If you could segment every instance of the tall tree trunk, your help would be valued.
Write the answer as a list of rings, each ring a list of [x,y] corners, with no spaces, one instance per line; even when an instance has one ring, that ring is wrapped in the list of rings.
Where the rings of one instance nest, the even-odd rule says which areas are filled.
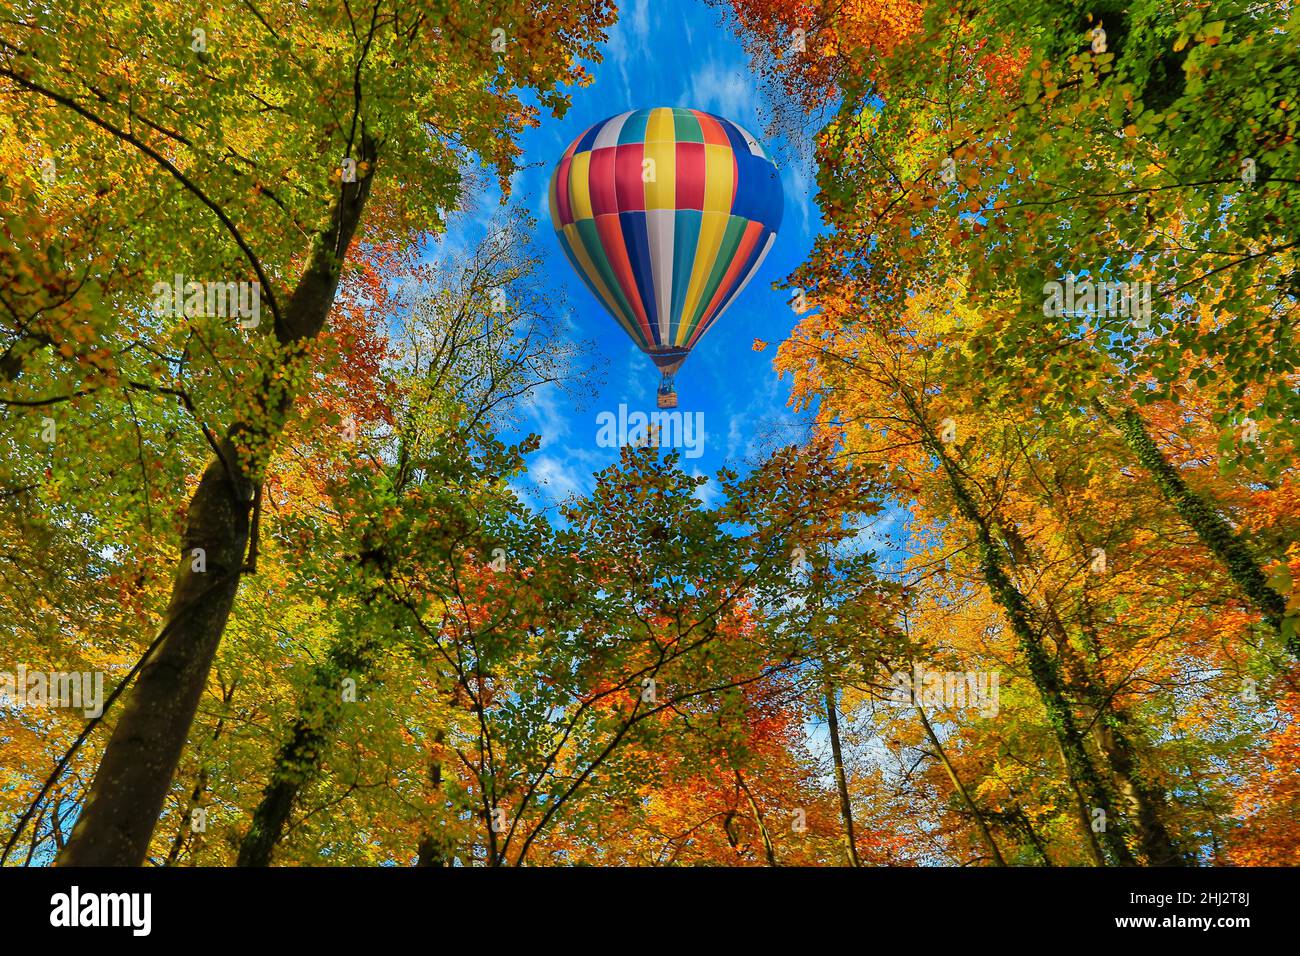
[[[1092,712],[1091,731],[1095,744],[1105,756],[1117,783],[1120,796],[1128,806],[1140,850],[1148,866],[1187,866],[1186,855],[1163,824],[1162,813],[1167,804],[1167,796],[1163,789],[1146,778],[1139,769],[1137,753],[1133,740],[1140,732],[1125,709],[1117,705],[1103,673],[1099,643],[1085,591],[1080,632],[1088,663],[1076,662],[1075,667],[1088,708]],[[1067,638],[1063,645],[1073,660],[1073,646]],[[1063,625],[1053,611],[1051,620],[1064,631]]]
[[[1153,478],[1162,493],[1226,570],[1233,581],[1260,613],[1267,624],[1281,633],[1286,612],[1286,600],[1269,585],[1259,563],[1245,544],[1211,502],[1188,486],[1179,470],[1172,465],[1150,435],[1139,413],[1134,408],[1126,408],[1115,418],[1099,401],[1095,405],[1101,415],[1117,427],[1126,444]],[[1287,648],[1294,656],[1300,656],[1300,635],[1292,634],[1287,638]]]
[[[307,695],[299,706],[299,712],[289,738],[278,751],[269,782],[253,814],[251,826],[241,842],[236,866],[270,866],[273,850],[283,837],[301,789],[318,774],[328,745],[342,717],[343,709],[342,680],[348,677],[356,679],[370,671],[378,644],[376,640],[364,636],[354,645],[347,639],[331,648],[328,658],[316,669]]]
[[[1044,617],[1068,676],[1082,702],[1093,742],[1109,767],[1121,799],[1128,809],[1141,855],[1149,865],[1184,865],[1185,856],[1163,824],[1162,813],[1167,804],[1167,796],[1163,789],[1141,775],[1132,739],[1142,736],[1124,709],[1118,705],[1106,679],[1103,659],[1088,588],[1085,584],[1079,602],[1076,632],[1068,629],[1050,598],[1044,600]],[[995,524],[1004,536],[1021,541],[1015,565],[1032,564],[1032,558],[1017,531],[995,513]],[[1073,527],[1075,518],[1049,490],[1051,508],[1065,527]],[[1085,539],[1076,531],[1073,538],[1081,552],[1088,548]],[[1028,457],[1029,452],[1022,440],[1021,448]],[[1083,654],[1076,647],[1075,634]]]
[[[1093,724],[1094,737],[1099,747],[1105,754],[1117,780],[1121,797],[1129,807],[1139,847],[1149,866],[1187,866],[1187,860],[1160,818],[1157,808],[1163,805],[1163,793],[1159,793],[1138,772],[1134,749],[1126,732],[1127,720],[1114,710],[1107,708]]]
[[[1008,788],[1013,798],[1013,809],[1011,813],[1012,825],[1024,833],[1041,865],[1048,867],[1053,866],[1045,844],[1042,838],[1035,829],[1032,822],[1017,798],[1017,793],[1013,789]]]
[[[838,724],[837,706],[835,689],[827,678],[824,682],[824,695],[836,782],[839,796],[841,815],[845,830],[846,856],[851,867],[860,867],[861,863],[857,852],[851,803],[843,759]]]
[[[421,834],[417,852],[417,867],[443,867],[447,865],[448,851],[442,839],[427,829]],[[430,763],[429,780],[431,789],[435,795],[441,794],[443,788],[442,767],[441,761],[435,757]],[[440,747],[445,739],[445,731],[439,729],[434,738],[435,747]]]
[[[996,603],[1003,609],[1027,661],[1032,678],[1043,702],[1050,725],[1058,741],[1071,787],[1075,789],[1081,802],[1080,812],[1087,814],[1087,807],[1104,813],[1104,828],[1096,840],[1104,846],[1111,860],[1121,865],[1132,865],[1136,862],[1123,837],[1120,819],[1114,811],[1109,795],[1086,750],[1083,737],[1064,693],[1057,663],[1048,653],[1033,622],[1028,601],[1011,580],[1004,567],[1002,554],[992,536],[989,522],[981,513],[939,440],[929,429],[918,408],[909,400],[909,408],[922,432],[923,444],[937,459],[944,472],[962,518],[975,528],[979,549],[981,573]],[[1089,825],[1086,832],[1096,835]]]
[[[430,833],[426,832],[421,837],[417,850],[417,867],[446,867],[446,859],[443,849]]]
[[[983,813],[975,803],[968,790],[961,780],[920,704],[914,704],[925,730],[957,792],[971,813],[983,841],[988,848],[995,864],[1003,867],[1007,865],[987,824]]]
[[[778,866],[774,848],[761,811],[751,791],[739,770],[735,769],[735,774],[737,785],[745,794],[754,820],[762,841],[768,866],[774,867]]]
[[[56,866],[137,866],[143,862],[184,745],[235,596],[249,528],[247,493],[242,501],[224,467],[216,459],[208,465],[191,501],[181,561],[163,623],[165,635],[148,663],[141,670],[106,747],[79,818]],[[191,550],[202,548],[205,571],[192,570]],[[222,453],[228,460],[238,457],[233,443],[225,439]]]
[[[1067,785],[1072,797],[1071,801],[1085,846],[1094,864],[1099,867],[1107,866],[1107,859],[1096,833],[1093,829],[1088,804],[1071,770],[1070,760],[1066,753],[1065,747],[1058,734],[1056,741],[1058,755],[1061,757]]]
[[[236,865],[243,867],[260,867],[270,865],[273,850],[282,838],[295,803],[303,785],[313,777],[318,768],[334,724],[330,721],[323,725],[314,725],[300,716],[289,739],[278,752],[272,776],[254,812],[251,825],[241,842]]]
[[[251,503],[266,457],[289,412],[294,397],[285,383],[294,379],[289,367],[302,365],[307,343],[322,331],[337,290],[342,263],[369,196],[377,145],[363,130],[359,167],[368,170],[356,183],[343,183],[327,229],[317,240],[306,268],[274,327],[280,349],[264,371],[263,420],[233,423],[220,445],[221,454],[208,462],[189,506],[181,558],[160,632],[165,635],[147,664],[141,670],[109,740],[72,836],[57,860],[57,866],[137,866],[144,861],[238,589],[249,537]],[[238,447],[258,449],[260,461],[243,462]],[[205,568],[192,559],[193,549],[203,549]]]

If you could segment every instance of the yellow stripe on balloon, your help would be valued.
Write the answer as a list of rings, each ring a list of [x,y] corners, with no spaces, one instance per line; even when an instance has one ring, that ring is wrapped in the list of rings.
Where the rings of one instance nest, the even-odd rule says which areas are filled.
[[[704,206],[704,211],[711,212],[730,213],[735,189],[735,161],[733,152],[729,146],[706,145],[706,168]]]
[[[589,186],[589,168],[592,153],[588,151],[574,155],[569,171],[569,197],[573,218],[577,220],[594,218],[592,209]]]
[[[645,142],[643,158],[654,160],[655,177],[653,181],[645,183],[645,206],[646,210],[659,209],[676,210],[676,144],[672,142]]]
[[[703,212],[698,242],[688,289],[674,344],[683,345],[691,328],[697,307],[716,259],[729,218],[728,214],[719,212]]]
[[[674,117],[672,109],[661,107],[652,109],[648,120],[645,138],[645,142],[663,142],[676,143]]]

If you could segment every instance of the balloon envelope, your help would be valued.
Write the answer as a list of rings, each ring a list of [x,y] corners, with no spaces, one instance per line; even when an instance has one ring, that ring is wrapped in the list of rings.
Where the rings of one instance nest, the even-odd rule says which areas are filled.
[[[549,192],[551,218],[564,251],[585,284],[635,342],[668,376],[680,366],[687,354],[751,279],[774,241],[783,214],[783,193],[775,163],[755,137],[727,119],[692,109],[663,107],[625,112],[596,124],[568,145],[553,174]]]

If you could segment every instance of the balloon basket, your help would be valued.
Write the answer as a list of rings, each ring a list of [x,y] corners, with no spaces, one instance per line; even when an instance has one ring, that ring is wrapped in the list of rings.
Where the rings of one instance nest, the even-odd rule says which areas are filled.
[[[678,403],[677,399],[677,395],[675,391],[666,392],[657,392],[657,406],[661,409],[665,409],[676,408]]]

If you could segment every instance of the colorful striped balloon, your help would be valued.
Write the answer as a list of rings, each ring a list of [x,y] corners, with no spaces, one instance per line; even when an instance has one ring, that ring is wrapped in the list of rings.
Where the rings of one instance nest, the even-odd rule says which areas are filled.
[[[555,169],[549,191],[551,218],[564,251],[590,290],[665,375],[659,398],[672,397],[671,378],[693,347],[751,279],[774,242],[783,214],[783,193],[775,163],[754,136],[728,120],[690,108],[653,108],[626,112],[597,123],[569,145]]]

